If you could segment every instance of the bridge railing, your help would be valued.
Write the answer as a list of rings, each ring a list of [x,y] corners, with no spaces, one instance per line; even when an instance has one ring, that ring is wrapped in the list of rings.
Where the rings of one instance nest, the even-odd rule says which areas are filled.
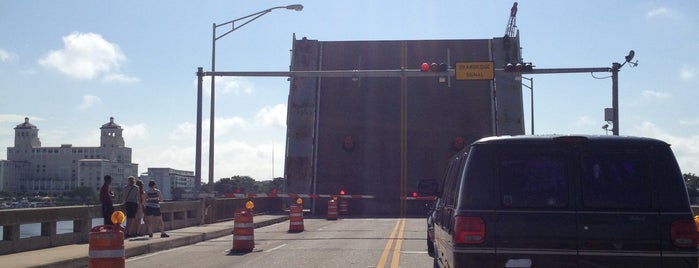
[[[100,205],[86,205],[82,206],[73,206],[0,210],[0,224],[3,228],[2,237],[0,241],[0,255],[73,244],[87,243],[88,241],[93,219],[102,217]],[[165,229],[170,230],[234,219],[235,208],[245,208],[245,202],[250,199],[232,198],[206,198],[192,201],[174,201],[161,203],[161,210]],[[255,206],[254,213],[277,213],[282,211],[282,202],[281,198],[254,199]],[[40,224],[40,232],[38,236],[20,237],[21,225]],[[57,233],[57,222],[72,221],[72,232]],[[120,205],[115,205],[115,210],[124,210]]]

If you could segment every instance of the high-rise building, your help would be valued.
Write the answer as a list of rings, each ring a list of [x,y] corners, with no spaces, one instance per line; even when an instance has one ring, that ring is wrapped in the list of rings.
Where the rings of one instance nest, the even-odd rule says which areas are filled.
[[[179,188],[185,191],[191,191],[199,188],[195,186],[195,179],[194,172],[190,171],[178,170],[170,168],[148,168],[148,172],[143,174],[139,177],[144,183],[147,189],[150,180],[156,181],[156,186],[161,192],[165,200],[170,200],[175,198],[174,193],[174,189]]]
[[[130,176],[138,176],[138,164],[132,163],[132,149],[126,146],[122,135],[123,129],[111,117],[109,122],[101,126],[100,145],[95,147],[74,147],[70,144],[63,144],[58,147],[42,147],[38,134],[39,129],[29,122],[29,118],[25,118],[24,123],[15,126],[15,136],[14,147],[7,147],[7,160],[0,162],[0,189],[15,192],[56,194],[70,191],[82,186],[98,190],[102,183],[102,178],[106,175],[111,175],[114,179],[114,184],[119,185]]]

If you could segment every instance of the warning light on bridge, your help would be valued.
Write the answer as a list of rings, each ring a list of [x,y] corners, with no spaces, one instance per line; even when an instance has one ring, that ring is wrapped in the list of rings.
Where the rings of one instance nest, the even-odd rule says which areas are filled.
[[[341,195],[345,195],[345,191],[344,190],[340,190],[339,193]]]
[[[418,195],[418,193],[416,192],[412,192],[412,197],[417,197]]]

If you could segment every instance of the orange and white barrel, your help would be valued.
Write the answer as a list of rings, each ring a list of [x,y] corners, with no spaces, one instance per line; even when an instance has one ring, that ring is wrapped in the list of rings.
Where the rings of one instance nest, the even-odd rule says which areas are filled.
[[[253,214],[246,209],[237,209],[234,218],[233,239],[231,252],[251,252],[254,247],[254,231]]]
[[[289,232],[291,233],[300,232],[304,231],[303,214],[303,207],[299,205],[291,205],[290,208],[290,221]]]
[[[344,198],[340,198],[339,207],[339,214],[342,215],[349,215],[348,207],[348,203],[346,199]]]
[[[101,267],[112,268],[121,268],[125,267],[124,233],[119,225],[102,225],[91,228],[89,235],[89,240],[88,267],[93,268]]]
[[[338,218],[338,209],[337,202],[334,200],[332,199],[328,201],[327,214],[327,220],[337,220]]]

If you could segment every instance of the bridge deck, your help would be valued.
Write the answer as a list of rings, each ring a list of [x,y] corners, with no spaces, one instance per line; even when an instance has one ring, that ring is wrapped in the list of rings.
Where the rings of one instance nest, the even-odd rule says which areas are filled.
[[[131,238],[125,241],[125,254],[126,258],[160,251],[191,244],[227,235],[231,235],[233,228],[233,221],[226,221],[217,223],[171,230],[167,231],[170,236],[169,238],[160,238],[156,233],[153,238],[142,237],[136,238]],[[0,261],[5,268],[40,267],[50,266],[51,267],[86,267],[88,262],[88,253],[89,243],[63,246],[5,255],[0,256]],[[253,217],[253,220],[256,228],[284,221],[288,219],[289,215],[261,215]]]

